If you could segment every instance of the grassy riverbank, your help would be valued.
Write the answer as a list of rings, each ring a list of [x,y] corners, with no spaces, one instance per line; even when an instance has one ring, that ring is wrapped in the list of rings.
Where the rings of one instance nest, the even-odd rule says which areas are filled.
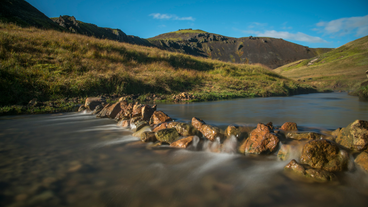
[[[42,30],[34,28],[23,28],[10,24],[0,23],[0,113],[7,113],[11,111],[18,113],[35,113],[25,107],[35,97],[41,106],[40,113],[53,111],[53,105],[58,105],[66,110],[72,108],[89,96],[109,95],[115,97],[126,95],[135,95],[137,99],[141,100],[150,95],[154,94],[161,98],[157,101],[172,101],[172,96],[184,92],[194,95],[193,101],[200,101],[242,97],[285,96],[314,90],[315,89],[305,84],[298,83],[275,73],[259,65],[235,64],[164,51],[154,48],[134,45],[108,40],[103,40],[81,35],[65,33],[51,30]],[[72,98],[79,98],[70,105],[62,103],[69,103]],[[14,109],[23,106],[19,111]],[[46,110],[47,106],[52,107]]]

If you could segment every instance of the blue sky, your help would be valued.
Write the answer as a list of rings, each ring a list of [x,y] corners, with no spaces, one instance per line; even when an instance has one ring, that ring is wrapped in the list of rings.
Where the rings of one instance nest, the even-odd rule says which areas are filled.
[[[164,33],[186,28],[201,29],[205,31],[231,37],[263,36],[281,38],[299,44],[311,47],[329,47],[334,48],[364,36],[368,35],[368,0],[330,1],[319,0],[299,1],[284,1],[228,0],[197,0],[175,1],[165,0],[149,1],[127,0],[120,1],[116,0],[25,0],[49,17],[57,17],[61,15],[75,16],[79,20],[102,27],[118,28],[127,34],[147,38]]]

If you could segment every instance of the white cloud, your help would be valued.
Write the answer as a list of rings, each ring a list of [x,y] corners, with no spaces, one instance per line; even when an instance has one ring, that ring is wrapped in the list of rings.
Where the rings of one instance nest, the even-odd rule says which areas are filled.
[[[294,33],[283,31],[267,30],[263,32],[262,32],[251,30],[245,30],[244,33],[250,34],[254,34],[257,36],[266,37],[270,37],[286,39],[291,40],[300,41],[312,43],[327,43],[327,41],[322,39],[323,38],[311,36],[300,32]]]
[[[326,34],[334,34],[342,36],[348,34],[353,33],[357,36],[361,36],[368,35],[368,15],[360,17],[341,18],[327,22],[322,21],[316,24],[316,26],[321,27],[323,28],[318,28],[318,30],[323,32]]]
[[[177,15],[167,14],[153,13],[148,16],[153,16],[154,19],[158,19],[171,20],[169,19],[174,20],[183,20],[192,21],[196,20],[192,17],[178,17]]]

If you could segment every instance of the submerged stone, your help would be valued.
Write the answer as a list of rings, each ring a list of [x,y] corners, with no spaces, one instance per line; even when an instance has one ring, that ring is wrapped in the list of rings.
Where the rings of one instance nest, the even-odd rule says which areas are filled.
[[[307,165],[303,165],[298,163],[293,159],[286,165],[284,169],[287,170],[289,170],[296,174],[296,175],[304,177],[317,182],[326,182],[333,181],[337,180],[336,175],[330,172],[325,171],[320,169],[314,169]]]
[[[269,153],[274,151],[279,142],[279,140],[277,136],[270,131],[269,127],[261,123],[259,123],[256,129],[252,130],[250,134],[249,138],[244,141],[239,148],[239,152],[242,153],[258,154],[265,153]]]
[[[299,158],[305,142],[303,142],[294,140],[286,144],[281,144],[280,148],[278,152],[277,157],[281,160],[287,160],[293,158]]]
[[[334,143],[328,140],[313,140],[306,143],[303,148],[301,156],[301,164],[307,164],[311,167],[321,169],[332,172],[337,171],[342,171],[347,169],[347,165],[348,155],[346,151],[340,150],[338,146]]]
[[[155,132],[143,132],[140,137],[141,141],[144,142],[156,142],[157,140],[155,134]]]

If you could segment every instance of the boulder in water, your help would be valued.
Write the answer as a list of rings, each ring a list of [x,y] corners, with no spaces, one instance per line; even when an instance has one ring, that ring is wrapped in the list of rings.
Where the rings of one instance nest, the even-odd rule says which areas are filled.
[[[280,129],[286,131],[296,131],[298,130],[297,125],[296,123],[292,122],[285,122],[281,127]]]
[[[121,104],[122,103],[118,102],[114,104],[108,104],[98,113],[96,117],[103,118],[109,118],[114,119],[118,114],[121,110]]]
[[[190,144],[192,143],[194,136],[190,136],[182,139],[180,139],[170,144],[171,147],[183,148],[187,148],[189,145]]]
[[[97,105],[104,105],[106,104],[106,100],[104,98],[94,97],[90,97],[86,99],[85,104],[85,108],[91,111],[93,111]]]
[[[287,160],[293,158],[299,158],[305,142],[293,140],[292,141],[285,144],[281,144],[280,148],[278,152],[277,157],[281,160]]]
[[[151,117],[156,110],[157,109],[157,105],[155,105],[152,107],[148,105],[146,105],[141,108],[142,120],[147,121],[149,121]]]
[[[149,131],[145,132],[141,133],[141,134],[140,138],[142,142],[156,142],[157,140],[155,134],[155,132],[147,132]]]
[[[249,133],[251,130],[251,128],[249,127],[237,126],[231,125],[227,127],[224,134],[229,139],[232,134],[238,141],[241,141],[247,138]]]
[[[356,157],[355,162],[358,165],[365,171],[368,173],[368,154],[367,152],[363,152],[361,153]]]
[[[321,139],[323,140],[313,140],[306,143],[303,148],[300,160],[302,164],[307,164],[313,168],[322,169],[331,172],[338,171],[342,171],[347,169],[347,165],[348,155],[346,151],[340,150],[338,146],[334,143],[328,140]]]
[[[206,124],[204,121],[196,117],[193,117],[192,120],[192,124],[197,130],[202,131],[199,129],[201,129],[203,124]]]
[[[368,121],[358,120],[356,120],[345,128],[342,128],[338,133],[338,135],[336,139],[336,142],[349,149],[355,151],[363,151],[367,149],[368,147]]]
[[[239,152],[242,153],[259,154],[264,153],[268,153],[273,152],[276,148],[279,142],[279,140],[277,136],[270,131],[269,127],[261,123],[259,123],[256,129],[252,130],[250,134],[249,138],[244,141],[239,148]]]
[[[170,123],[164,122],[166,123],[162,123],[153,129],[153,132],[156,132],[160,130],[168,128],[167,125]]]
[[[149,123],[154,125],[166,122],[172,121],[172,120],[168,115],[161,111],[155,111],[152,115]]]
[[[286,133],[286,138],[299,140],[304,139],[309,140],[313,140],[318,139],[325,138],[328,136],[324,135],[314,132],[305,132],[307,133],[291,131]]]
[[[156,139],[161,142],[169,143],[170,144],[178,139],[179,139],[180,135],[179,134],[174,127],[169,129],[164,129],[160,130],[155,133]]]
[[[167,128],[175,128],[181,136],[195,136],[193,135],[201,136],[201,134],[197,129],[190,125],[185,123],[175,122],[171,122],[167,124]]]

